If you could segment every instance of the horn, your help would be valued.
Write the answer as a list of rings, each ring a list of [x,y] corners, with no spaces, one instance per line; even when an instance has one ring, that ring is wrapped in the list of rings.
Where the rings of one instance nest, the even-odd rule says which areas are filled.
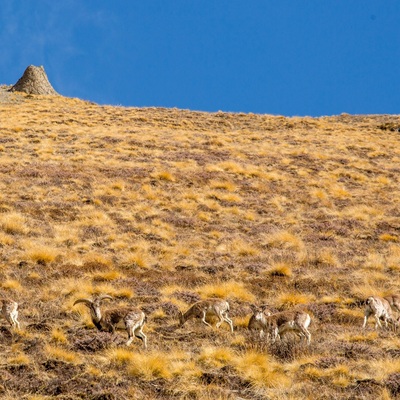
[[[99,294],[101,295],[97,296],[96,300],[100,300],[99,301],[106,299],[113,300],[113,297],[109,295],[105,294]]]
[[[75,301],[73,305],[75,306],[75,305],[79,303],[83,303],[89,307],[92,305],[92,301],[88,299],[79,299]]]
[[[110,295],[104,294],[102,294],[97,297],[101,299],[107,299],[105,298],[109,299],[113,299],[114,298]]]
[[[252,304],[249,305],[249,306],[252,312],[255,313],[258,308],[256,305]]]

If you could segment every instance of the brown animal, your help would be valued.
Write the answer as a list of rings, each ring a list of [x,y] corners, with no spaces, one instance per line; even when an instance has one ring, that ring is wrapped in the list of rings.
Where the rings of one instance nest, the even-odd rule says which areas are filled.
[[[271,315],[271,311],[266,308],[266,306],[262,306],[258,307],[254,306],[251,306],[252,311],[253,313],[250,318],[248,325],[248,329],[253,331],[254,330],[261,332],[260,333],[260,338],[263,338],[265,335],[265,331],[266,327],[265,322],[265,317],[267,317]]]
[[[2,303],[1,312],[2,315],[13,328],[17,328],[20,329],[20,325],[18,319],[18,303],[12,300],[7,299],[5,298],[1,298],[0,301]]]
[[[230,310],[228,302],[222,299],[210,298],[210,299],[199,301],[194,304],[184,313],[179,313],[179,321],[181,327],[189,318],[200,318],[202,322],[206,325],[212,327],[206,320],[206,315],[214,315],[218,317],[220,321],[215,325],[218,329],[222,323],[225,322],[230,326],[231,332],[233,332],[233,323],[231,319],[229,319],[228,314],[229,310]]]
[[[365,328],[367,324],[368,319],[370,315],[373,315],[375,319],[375,329],[382,328],[382,325],[379,319],[383,319],[386,327],[388,327],[388,323],[391,323],[396,329],[398,323],[393,316],[391,309],[391,305],[387,299],[377,296],[370,296],[366,301],[366,305],[365,309],[364,318],[363,328]]]
[[[393,310],[395,310],[398,312],[400,312],[400,296],[398,295],[391,295],[389,296],[385,296],[384,299],[387,300]]]
[[[81,303],[85,304],[89,308],[93,324],[101,331],[107,331],[111,333],[114,333],[117,326],[122,322],[128,334],[128,340],[126,343],[127,347],[131,344],[135,336],[143,341],[145,349],[147,346],[147,336],[141,331],[146,321],[146,316],[139,308],[129,307],[108,309],[103,312],[101,311],[100,306],[104,299],[112,299],[112,297],[108,295],[99,295],[92,300],[90,299],[79,299],[74,302],[74,305]]]
[[[300,311],[286,311],[273,314],[269,316],[265,315],[265,308],[261,307],[253,315],[255,320],[260,324],[270,337],[274,344],[277,338],[281,339],[283,335],[291,331],[296,333],[301,339],[306,339],[308,346],[311,342],[311,333],[307,330],[311,322],[311,318],[308,313]]]

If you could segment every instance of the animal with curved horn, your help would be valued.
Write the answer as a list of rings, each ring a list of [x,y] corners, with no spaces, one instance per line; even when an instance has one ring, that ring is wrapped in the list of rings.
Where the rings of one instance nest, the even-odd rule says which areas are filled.
[[[135,336],[143,341],[145,349],[147,346],[147,336],[141,331],[146,321],[146,317],[143,311],[138,308],[132,307],[125,307],[109,309],[102,312],[100,307],[103,300],[107,299],[112,300],[112,296],[103,294],[95,297],[93,300],[84,298],[82,299],[77,299],[74,303],[74,305],[82,303],[89,308],[93,324],[95,325],[98,330],[114,333],[117,325],[123,322],[128,335],[128,340],[126,343],[127,347],[131,344]]]

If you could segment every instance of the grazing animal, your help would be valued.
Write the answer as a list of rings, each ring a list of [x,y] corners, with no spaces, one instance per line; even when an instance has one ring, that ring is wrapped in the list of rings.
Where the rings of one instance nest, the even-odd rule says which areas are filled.
[[[286,311],[273,314],[269,316],[265,315],[265,308],[260,307],[253,316],[263,328],[264,331],[265,329],[274,344],[277,338],[281,339],[283,335],[289,332],[294,332],[302,339],[306,339],[308,346],[311,342],[311,333],[307,330],[311,322],[311,318],[308,313],[300,311]]]
[[[386,329],[388,326],[388,322],[392,324],[396,329],[398,322],[394,318],[391,310],[391,306],[388,300],[384,298],[377,296],[370,296],[366,301],[366,305],[365,309],[364,318],[363,328],[365,328],[369,317],[371,314],[375,319],[375,329],[382,328],[382,325],[380,321],[381,317],[384,320]]]
[[[233,324],[232,320],[228,317],[228,313],[230,309],[228,302],[222,299],[210,298],[210,299],[199,301],[194,304],[184,313],[180,312],[179,317],[180,326],[182,326],[188,319],[193,318],[200,318],[202,322],[206,325],[212,327],[206,320],[206,315],[215,315],[219,318],[219,322],[215,325],[218,329],[222,323],[225,322],[230,326],[231,332],[233,332]]]
[[[269,311],[266,307],[267,306],[254,307],[256,306],[251,306],[253,314],[251,316],[248,325],[248,329],[253,331],[254,330],[260,331],[260,338],[263,338],[265,334],[266,325],[265,324],[265,317],[267,317],[271,315],[270,309]]]
[[[74,302],[74,305],[81,303],[85,304],[89,308],[93,324],[97,327],[98,330],[114,333],[118,325],[122,321],[128,334],[128,340],[126,343],[127,347],[131,344],[135,336],[143,341],[145,349],[147,346],[147,336],[141,331],[146,321],[146,317],[143,311],[138,308],[132,307],[128,307],[108,309],[103,312],[101,311],[100,306],[104,299],[112,299],[112,297],[108,295],[99,295],[92,300],[88,299],[79,299]]]
[[[398,311],[396,312],[400,312],[400,296],[398,295],[392,295],[388,296],[385,296],[384,299],[388,301],[392,309]]]
[[[14,301],[8,299],[2,298],[0,301],[2,303],[1,312],[2,315],[8,322],[13,328],[17,328],[20,329],[20,325],[18,319],[18,303]]]

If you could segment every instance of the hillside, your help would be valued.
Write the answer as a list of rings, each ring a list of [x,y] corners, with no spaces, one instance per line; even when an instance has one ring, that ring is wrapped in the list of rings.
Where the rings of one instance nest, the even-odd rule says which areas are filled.
[[[290,118],[266,115],[198,112],[176,109],[111,107],[59,96],[38,96],[4,92],[0,96],[0,209],[1,295],[19,301],[21,330],[13,332],[3,318],[0,327],[0,396],[5,399],[333,399],[390,399],[400,395],[400,342],[398,334],[390,329],[375,331],[373,317],[363,332],[364,300],[370,295],[400,294],[400,117],[383,115]],[[126,348],[127,333],[121,329],[114,335],[96,330],[85,305],[73,305],[75,300],[103,293],[115,297],[103,307],[136,305],[146,312],[147,351],[137,339]],[[252,304],[266,304],[274,310],[307,309],[312,317],[310,348],[291,335],[273,345],[246,330]],[[217,330],[193,320],[178,328],[178,314],[197,300],[219,296],[229,301],[234,334],[225,323]]]

